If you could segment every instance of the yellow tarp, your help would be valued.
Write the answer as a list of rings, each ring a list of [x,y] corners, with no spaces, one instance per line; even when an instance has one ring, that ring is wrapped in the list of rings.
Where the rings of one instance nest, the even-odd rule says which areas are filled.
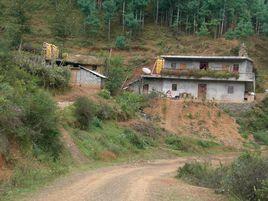
[[[156,73],[159,74],[160,74],[162,70],[164,67],[164,59],[159,59],[161,58],[157,59],[156,64]]]
[[[54,60],[59,58],[59,51],[58,47],[52,44],[51,44],[44,42],[43,45],[43,55],[46,60]]]

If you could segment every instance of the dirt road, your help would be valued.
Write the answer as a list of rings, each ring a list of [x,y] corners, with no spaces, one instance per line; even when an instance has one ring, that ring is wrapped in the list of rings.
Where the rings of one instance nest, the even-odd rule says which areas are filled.
[[[60,179],[46,188],[29,197],[23,199],[25,200],[36,201],[180,201],[226,201],[225,197],[221,195],[216,195],[213,190],[205,188],[190,185],[174,178],[177,168],[192,160],[198,159],[194,157],[184,157],[179,159],[169,160],[160,160],[152,162],[132,164],[128,165],[115,166],[77,174]],[[230,155],[231,156],[214,156],[208,158],[214,162],[224,161],[223,162],[230,161],[235,157]]]

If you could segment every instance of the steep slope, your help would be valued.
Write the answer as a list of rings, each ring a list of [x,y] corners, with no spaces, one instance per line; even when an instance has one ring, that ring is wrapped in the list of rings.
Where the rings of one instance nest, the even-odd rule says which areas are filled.
[[[235,120],[211,103],[193,102],[186,102],[175,100],[163,99],[165,100],[157,100],[151,103],[151,107],[145,110],[146,113],[150,115],[158,115],[160,122],[160,126],[171,132],[180,135],[214,140],[227,146],[241,147],[243,140],[238,130],[239,126],[235,121]]]

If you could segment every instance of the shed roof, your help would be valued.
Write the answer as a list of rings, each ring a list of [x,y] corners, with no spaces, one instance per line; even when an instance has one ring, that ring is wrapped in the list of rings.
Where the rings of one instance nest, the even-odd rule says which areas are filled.
[[[97,72],[86,68],[82,66],[79,66],[80,68],[93,74],[97,76],[98,77],[105,79],[107,79],[107,77]]]
[[[253,60],[248,57],[234,56],[192,56],[174,55],[161,55],[161,58],[173,60],[191,60],[200,61],[204,60],[217,61],[240,61],[247,60],[251,62],[253,62]]]
[[[104,59],[102,58],[97,57],[93,56],[86,55],[82,55],[76,54],[78,55],[69,54],[67,58],[66,57],[66,62],[74,63],[82,65],[94,65],[99,66],[104,65]]]

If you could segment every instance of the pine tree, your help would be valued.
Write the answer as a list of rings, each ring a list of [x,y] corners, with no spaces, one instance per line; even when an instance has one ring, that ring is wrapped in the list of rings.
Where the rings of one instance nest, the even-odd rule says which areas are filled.
[[[115,14],[117,8],[116,6],[116,2],[113,0],[106,0],[103,4],[103,6],[105,22],[107,24],[108,28],[108,39],[110,42],[111,34],[111,22]]]

